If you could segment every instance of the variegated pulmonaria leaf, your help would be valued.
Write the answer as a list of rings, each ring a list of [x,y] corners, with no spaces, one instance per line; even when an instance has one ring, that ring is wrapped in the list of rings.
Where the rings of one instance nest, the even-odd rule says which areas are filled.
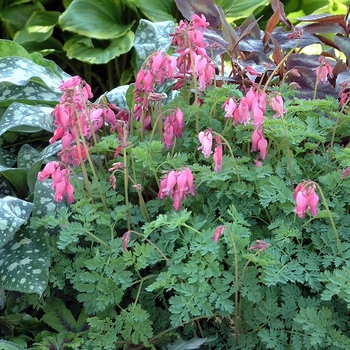
[[[61,83],[62,78],[53,73],[51,69],[38,65],[32,61],[26,58],[22,57],[7,57],[0,59],[0,83],[6,82],[12,84],[23,86],[27,85],[29,81],[33,81],[43,86],[46,86],[53,91],[59,92],[58,87]]]
[[[34,104],[46,104],[54,106],[58,103],[59,99],[62,95],[62,93],[57,91],[53,91],[49,88],[40,85],[34,82],[30,82],[24,86],[13,85],[8,83],[2,84],[0,82],[0,107],[8,107],[11,103],[18,102]],[[0,76],[1,78],[1,71]]]
[[[17,167],[22,168],[23,168],[27,171],[36,163],[38,158],[40,154],[40,152],[28,144],[24,144],[21,148],[18,153],[17,163]]]
[[[48,270],[50,263],[49,254],[44,232],[32,229],[25,224],[20,229],[7,244],[0,249],[0,287],[11,290],[27,293],[38,293],[40,296],[44,291],[47,285],[48,277]]]
[[[127,103],[126,98],[126,94],[128,90],[130,85],[122,85],[124,86],[119,86],[116,88],[108,92],[105,96],[107,97],[108,101],[113,103],[117,106],[122,109],[129,109]]]
[[[0,165],[3,166],[8,167],[12,167],[17,161],[16,156],[9,152],[4,149],[0,148]]]
[[[136,31],[135,36],[134,45],[136,53],[136,62],[139,69],[143,63],[148,56],[153,52],[157,50],[161,50],[167,52],[170,47],[172,39],[169,35],[175,32],[175,24],[171,21],[166,21],[157,23],[153,23],[147,20],[141,19],[138,27]]]
[[[13,191],[9,181],[2,175],[0,173],[0,199],[3,198],[7,196],[11,196],[13,193]]]
[[[59,202],[54,202],[54,192],[51,186],[52,182],[50,178],[42,182],[37,180],[34,191],[34,198],[33,202],[34,206],[32,213],[32,215],[38,217],[42,217],[49,213],[49,212],[56,211],[60,209],[65,207],[66,205],[65,201]]]
[[[14,197],[8,196],[0,199],[0,247],[2,247],[13,237],[16,232],[28,219],[32,211],[34,205],[33,204]]]
[[[0,121],[0,136],[3,135],[6,131],[10,130],[18,132],[27,132],[25,133],[36,132],[42,130],[53,132],[53,120],[51,116],[52,108],[45,106],[35,106],[23,104],[15,102],[9,106]]]

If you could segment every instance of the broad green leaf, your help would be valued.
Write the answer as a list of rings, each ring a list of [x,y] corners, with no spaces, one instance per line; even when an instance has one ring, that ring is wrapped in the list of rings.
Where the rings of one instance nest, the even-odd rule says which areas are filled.
[[[24,198],[26,197],[28,191],[27,180],[27,173],[25,169],[17,168],[10,168],[4,167],[0,165],[0,174],[11,183],[12,187],[15,191],[19,197]]]
[[[56,26],[60,13],[55,11],[35,11],[31,16],[23,29],[17,32],[14,38],[15,41],[21,44],[25,42],[36,41],[43,41],[47,39],[52,35],[54,27]]]
[[[57,332],[62,333],[69,331],[78,331],[75,318],[73,316],[70,310],[67,309],[64,303],[61,299],[57,298],[50,298],[47,303],[44,307],[45,314],[43,317],[43,321],[52,328],[56,330]]]
[[[23,28],[26,24],[31,15],[36,11],[45,10],[43,6],[40,2],[35,2],[35,4],[12,4],[15,6],[8,6],[0,11],[0,16],[2,20],[6,23],[6,26],[12,37],[14,37],[15,33]]]
[[[133,22],[127,25],[123,24],[120,17],[123,12],[124,8],[119,1],[105,0],[100,2],[93,0],[73,0],[73,1],[66,11],[60,16],[59,22],[63,30],[67,30],[78,34],[97,39],[112,39],[122,37],[130,30],[133,25]]]
[[[232,0],[216,0],[215,3],[223,8],[227,19],[229,23],[233,21],[241,18],[248,17],[255,10],[259,7],[266,6],[270,4],[270,0],[237,0],[233,3]]]
[[[30,59],[31,59],[30,54],[19,44],[15,42],[8,40],[0,40],[0,58],[15,56],[24,57]]]
[[[29,202],[24,201],[17,198],[8,196],[4,198],[0,199],[0,247],[2,247],[10,240],[20,227],[22,225],[27,221],[31,213],[33,208],[33,204]]]
[[[44,232],[37,230],[33,230],[27,226],[22,226],[12,239],[0,249],[0,286],[6,289],[26,293],[37,293],[41,296],[46,288],[48,279],[48,270],[50,263],[48,249]]]
[[[175,28],[173,21],[168,21],[157,23],[153,23],[147,20],[141,19],[138,27],[135,34],[134,46],[136,51],[136,62],[138,67],[140,67],[148,56],[153,52],[157,50],[161,50],[167,52],[170,46],[172,39],[169,35],[174,32]]]
[[[45,106],[32,106],[19,103],[16,102],[10,105],[0,121],[0,136],[9,130],[28,133],[35,132],[42,130],[46,130],[53,133],[53,125],[52,127],[53,120],[51,116],[52,108]]]
[[[75,58],[75,59],[92,64],[102,64],[107,63],[116,57],[129,51],[132,47],[134,39],[134,33],[131,31],[127,31],[124,35],[114,39],[110,41],[109,45],[105,49],[101,43],[101,47],[98,47],[98,42],[95,40],[94,42],[89,38],[81,36],[75,36],[73,37],[65,43],[64,48],[67,52],[67,56],[71,59]]]
[[[0,340],[0,349],[9,350],[23,350],[23,347],[21,347],[14,343],[9,341],[4,340]]]
[[[128,0],[128,3],[132,3],[136,5],[142,12],[147,18],[153,22],[171,21],[176,22],[176,20],[173,16],[176,10],[175,2],[172,0],[162,1],[164,0],[155,0],[151,1],[145,0]]]

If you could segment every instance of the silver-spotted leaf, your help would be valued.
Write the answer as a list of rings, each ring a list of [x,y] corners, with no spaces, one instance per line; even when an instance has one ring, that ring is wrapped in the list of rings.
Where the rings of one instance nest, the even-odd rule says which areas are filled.
[[[24,201],[18,198],[8,196],[0,199],[0,247],[3,247],[14,235],[21,225],[26,223],[31,213],[33,208],[33,204],[29,202]]]

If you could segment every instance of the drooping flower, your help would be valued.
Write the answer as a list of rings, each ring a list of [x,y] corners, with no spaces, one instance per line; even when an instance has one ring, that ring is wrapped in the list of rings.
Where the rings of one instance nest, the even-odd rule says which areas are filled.
[[[215,170],[216,172],[220,172],[222,169],[222,163],[223,149],[220,137],[217,135],[215,135],[216,146],[215,147],[213,157],[214,162],[215,166]]]
[[[277,95],[273,97],[270,100],[269,104],[271,107],[276,113],[273,117],[275,118],[279,117],[283,117],[283,114],[288,110],[284,109],[283,98],[279,95]]]
[[[172,170],[164,176],[164,177],[160,182],[160,188],[158,194],[158,198],[163,199],[170,196],[173,200],[173,208],[178,211],[181,210],[182,199],[185,199],[187,194],[195,195],[195,191],[194,180],[193,175],[189,168],[185,168],[181,170]]]
[[[256,240],[256,244],[249,247],[249,250],[258,250],[260,252],[266,249],[270,246],[270,244],[262,240]]]
[[[251,152],[253,152],[260,151],[259,155],[262,160],[264,160],[266,158],[267,154],[267,148],[268,144],[266,139],[264,138],[263,131],[260,127],[259,129],[255,129],[252,135],[252,143]]]
[[[168,149],[173,145],[174,137],[181,137],[182,135],[182,130],[184,126],[183,115],[183,114],[180,108],[178,108],[176,112],[176,113],[169,114],[166,118],[164,122],[163,138],[163,142],[166,149]]]
[[[234,111],[236,110],[237,106],[233,98],[228,98],[222,106],[223,109],[224,107],[225,113],[225,118],[234,118]]]
[[[224,231],[226,227],[227,226],[221,225],[216,228],[213,236],[212,239],[215,242],[217,242],[219,238]]]
[[[321,55],[318,59],[318,60],[320,64],[316,69],[316,73],[318,82],[319,85],[321,82],[325,84],[327,82],[328,76],[332,78],[333,76],[333,69],[329,62],[329,61],[326,60],[324,56]]]
[[[298,217],[303,218],[305,217],[305,212],[309,209],[310,216],[316,216],[318,212],[317,206],[319,201],[319,198],[315,191],[316,187],[316,183],[312,181],[308,180],[304,181],[297,186],[293,194],[293,198],[296,202],[296,207],[294,210]]]
[[[201,144],[200,148],[199,146],[198,149],[198,150],[202,150],[202,152],[205,158],[209,158],[212,153],[212,134],[210,130],[209,129],[204,132],[203,131],[199,132],[198,137]]]

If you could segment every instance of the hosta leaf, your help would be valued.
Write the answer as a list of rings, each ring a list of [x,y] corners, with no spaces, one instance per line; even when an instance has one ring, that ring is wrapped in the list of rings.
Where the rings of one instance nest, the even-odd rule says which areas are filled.
[[[19,103],[16,102],[10,105],[0,121],[0,136],[4,134],[6,131],[10,130],[18,132],[27,132],[25,133],[36,132],[42,130],[53,132],[53,128],[52,124],[53,120],[51,116],[52,108],[45,106],[32,106]]]
[[[0,247],[3,247],[13,236],[19,228],[22,225],[27,221],[31,213],[33,208],[33,204],[29,202],[24,201],[17,198],[8,196],[4,198],[0,199]]]
[[[0,40],[0,49],[1,47],[0,54],[0,58],[15,56],[31,59],[30,54],[20,45],[19,44],[9,40]]]
[[[100,48],[98,46],[98,42],[95,40],[94,42],[89,38],[81,36],[75,36],[73,37],[65,43],[64,48],[67,52],[67,54],[70,59],[75,58],[81,61],[86,62],[92,64],[102,64],[107,63],[111,60],[127,52],[132,48],[134,37],[134,33],[131,31],[127,31],[124,35],[119,37],[112,40],[111,41],[107,48],[104,48],[102,43]]]
[[[0,249],[0,286],[8,290],[12,290],[27,293],[38,293],[40,296],[44,291],[47,285],[48,276],[49,258],[48,250],[44,233],[36,230],[33,230],[27,226],[22,226],[21,228],[7,244]]]
[[[256,9],[259,7],[266,6],[270,3],[270,0],[236,0],[233,4],[231,0],[215,0],[216,4],[222,7],[226,15],[228,22],[231,22],[237,19],[247,17]]]
[[[135,34],[134,46],[136,51],[136,61],[139,68],[146,58],[153,52],[157,50],[161,50],[167,52],[170,46],[172,38],[168,35],[173,33],[175,29],[173,21],[168,21],[156,23],[153,23],[147,20],[141,19],[138,27]]]
[[[63,30],[67,30],[78,34],[97,39],[111,39],[123,36],[131,29],[133,23],[126,25],[122,24],[121,17],[124,9],[120,2],[109,0],[105,0],[102,2],[97,2],[94,0],[73,0],[73,1],[64,13],[60,17],[59,22]]]
[[[165,1],[161,0],[154,0],[151,2],[147,0],[128,0],[135,4],[143,13],[147,18],[153,22],[160,22],[168,20],[176,22],[176,19],[172,15],[176,7],[174,1],[172,0]]]
[[[11,1],[11,6],[7,6],[6,8],[2,9],[0,15],[1,15],[1,19],[5,22],[7,27],[11,33],[12,38],[15,33],[23,28],[33,12],[37,11],[44,10],[44,8],[40,1],[33,4],[24,4],[18,1]],[[1,7],[3,8],[3,2],[1,2]]]
[[[14,38],[15,41],[21,44],[25,42],[36,41],[43,41],[47,39],[52,35],[54,27],[57,24],[60,12],[52,11],[35,11],[31,16],[23,29],[17,32]]]

